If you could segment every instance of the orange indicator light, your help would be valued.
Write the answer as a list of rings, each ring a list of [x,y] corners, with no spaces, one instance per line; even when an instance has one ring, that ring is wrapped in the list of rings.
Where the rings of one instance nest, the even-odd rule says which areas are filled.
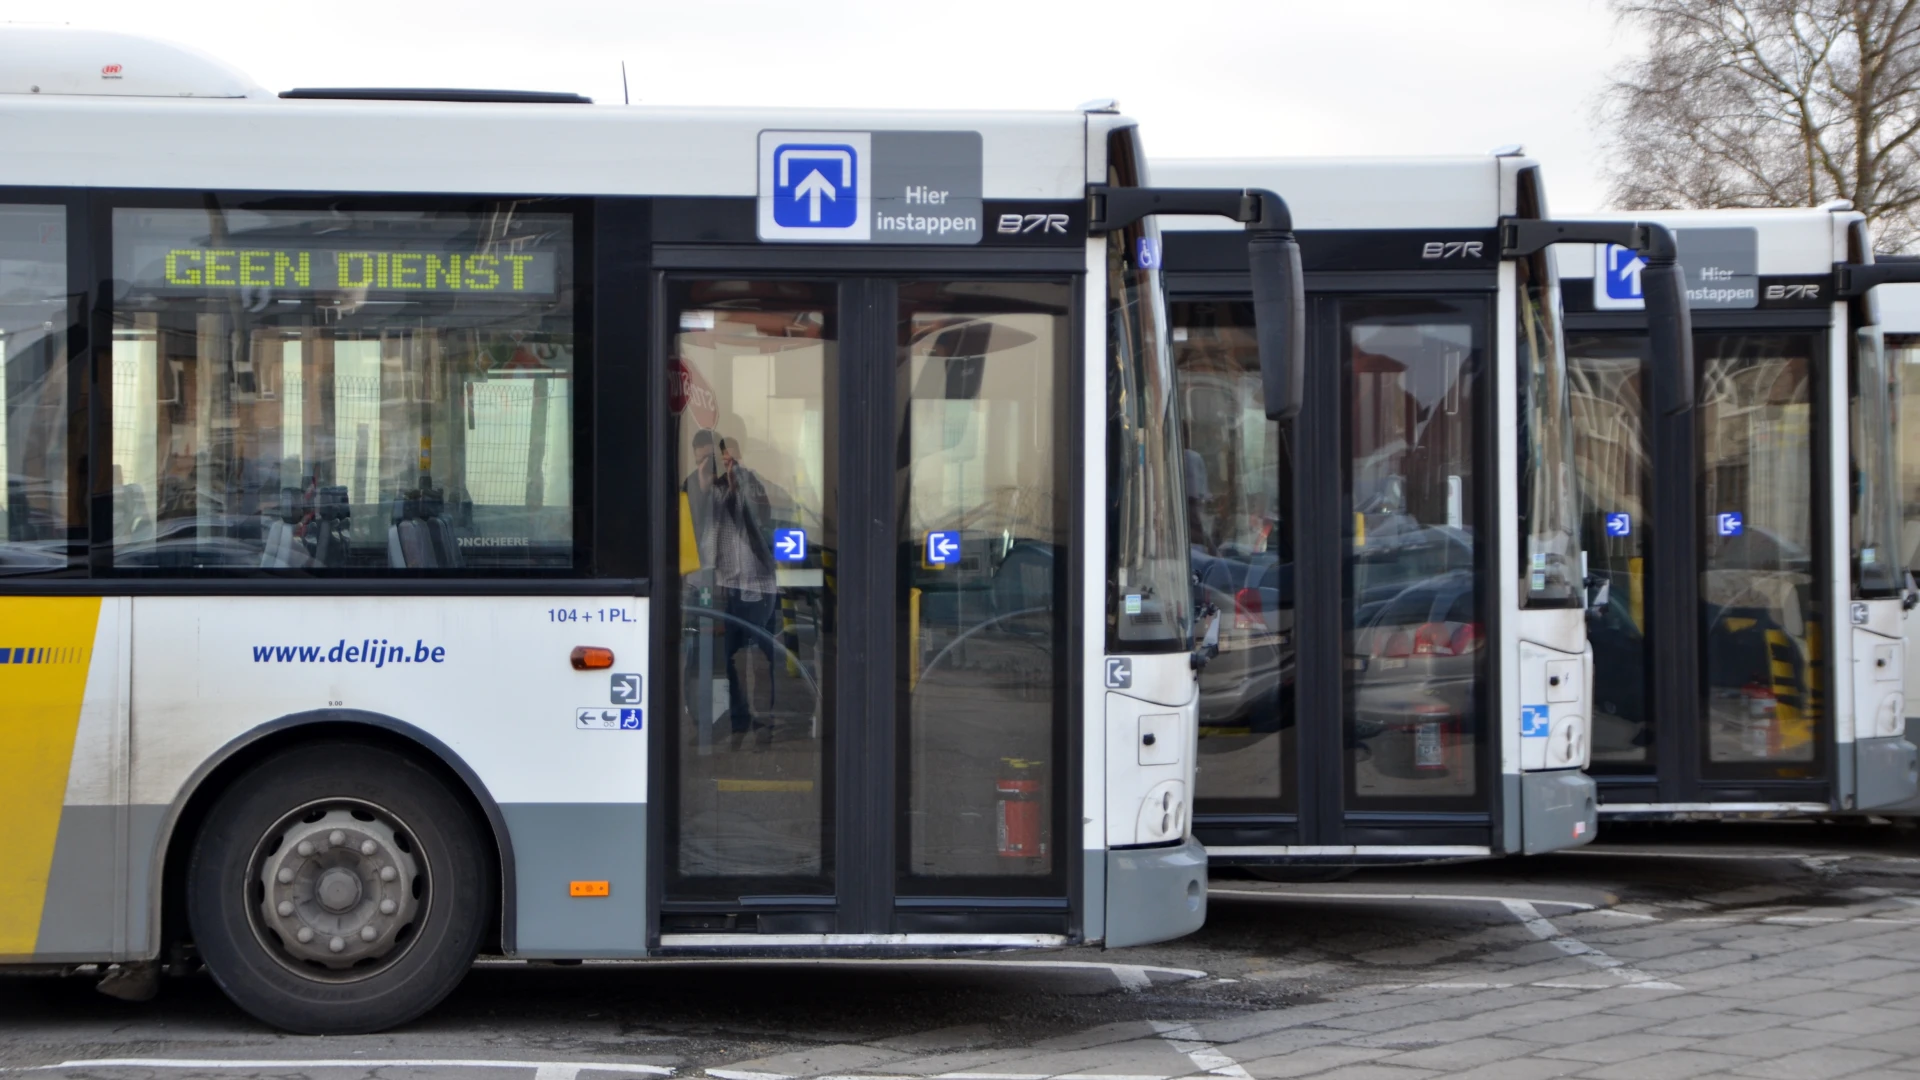
[[[574,648],[570,655],[571,664],[575,670],[608,669],[612,667],[614,662],[614,655],[611,648],[580,646]]]
[[[570,897],[606,897],[610,895],[610,886],[608,881],[571,881],[570,886]]]

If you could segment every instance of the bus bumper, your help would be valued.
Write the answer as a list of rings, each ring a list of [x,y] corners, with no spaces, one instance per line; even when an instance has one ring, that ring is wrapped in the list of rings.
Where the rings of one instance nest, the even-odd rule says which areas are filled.
[[[1206,917],[1207,855],[1199,841],[1190,838],[1180,845],[1107,851],[1106,929],[1105,944],[1109,949],[1175,939],[1200,929]]]
[[[1520,773],[1523,852],[1532,855],[1580,846],[1591,842],[1597,830],[1597,785],[1593,778],[1577,770]]]
[[[1908,816],[1920,810],[1920,798],[1916,794],[1916,744],[1909,739],[1914,733],[1914,721],[1908,720],[1908,737],[1897,736],[1856,740],[1854,747],[1856,770],[1856,795],[1854,809],[1862,811],[1892,812]]]

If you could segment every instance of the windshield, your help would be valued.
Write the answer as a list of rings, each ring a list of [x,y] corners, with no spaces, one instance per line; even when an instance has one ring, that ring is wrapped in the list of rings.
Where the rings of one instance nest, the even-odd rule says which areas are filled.
[[[1557,288],[1545,253],[1517,261],[1517,320],[1516,333],[1520,436],[1519,455],[1519,524],[1524,538],[1521,594],[1523,607],[1538,608],[1574,607],[1580,603],[1580,564],[1578,504],[1573,472],[1573,436],[1564,348],[1556,313],[1558,306]]]
[[[1182,473],[1174,464],[1183,461],[1159,269],[1159,234],[1149,218],[1110,235],[1107,240],[1108,304],[1107,334],[1108,442],[1108,648],[1114,652],[1179,651],[1189,647],[1189,558]],[[1114,132],[1109,140],[1110,182],[1117,186],[1137,186],[1141,180],[1139,150],[1131,128]]]
[[[1888,361],[1880,326],[1863,326],[1856,331],[1850,399],[1851,455],[1850,478],[1851,532],[1855,596],[1862,598],[1892,596],[1898,592],[1903,574],[1897,546],[1899,531],[1895,462],[1898,419],[1892,404],[1898,397],[1895,385],[1896,373]]]

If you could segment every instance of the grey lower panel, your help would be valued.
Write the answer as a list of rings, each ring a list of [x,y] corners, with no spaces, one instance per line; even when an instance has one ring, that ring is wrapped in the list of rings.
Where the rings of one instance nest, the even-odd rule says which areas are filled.
[[[153,895],[158,833],[167,808],[163,806],[66,805],[62,809],[34,954],[35,961],[65,963],[146,959],[154,956],[153,930],[159,919]]]
[[[1915,800],[1917,776],[1916,745],[1906,738],[1896,737],[1857,740],[1854,744],[1854,757],[1857,767],[1855,778],[1855,810],[1869,810],[1890,807]]]
[[[561,959],[635,957],[646,955],[646,804],[606,804],[529,803],[500,805],[511,836],[515,862],[515,915],[517,957]],[[608,896],[573,897],[569,886],[576,881],[608,882]]]
[[[1198,930],[1206,920],[1207,860],[1205,849],[1196,839],[1179,846],[1141,849],[1110,850],[1106,854],[1107,903],[1105,942],[1109,948],[1152,943],[1180,937]]]
[[[1523,829],[1522,818],[1522,801],[1520,795],[1520,774],[1508,774],[1501,775],[1501,798],[1500,810],[1502,826],[1495,845],[1501,854],[1512,854],[1521,851],[1527,835]]]
[[[1104,938],[1106,908],[1105,904],[1106,890],[1107,853],[1104,849],[1084,851],[1082,902],[1083,917],[1082,938],[1088,941],[1096,941]]]
[[[1577,847],[1591,842],[1597,830],[1597,788],[1594,779],[1576,770],[1520,773],[1523,852],[1530,855]]]

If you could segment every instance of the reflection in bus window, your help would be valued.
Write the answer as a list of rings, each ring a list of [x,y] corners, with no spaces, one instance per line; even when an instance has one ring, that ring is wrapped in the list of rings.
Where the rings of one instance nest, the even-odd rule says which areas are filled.
[[[1347,745],[1349,805],[1357,809],[1432,805],[1434,800],[1464,800],[1477,794],[1483,696],[1480,685],[1486,652],[1477,569],[1473,438],[1475,386],[1482,357],[1475,321],[1426,314],[1426,303],[1383,302],[1343,307],[1343,345],[1349,358],[1349,451],[1350,513]]]
[[[1893,404],[1897,396],[1896,370],[1890,362],[1879,326],[1865,326],[1854,334],[1849,396],[1851,557],[1855,597],[1863,599],[1892,597],[1898,594],[1905,575],[1898,548],[1899,526],[1898,485],[1894,469],[1899,436],[1899,417]]]
[[[1208,606],[1219,612],[1218,654],[1198,673],[1201,767],[1197,775],[1198,793],[1210,810],[1267,809],[1292,791],[1284,776],[1294,761],[1291,557],[1288,550],[1291,465],[1279,424],[1267,418],[1250,302],[1185,302],[1174,305],[1174,353],[1177,371],[1196,610]]]
[[[66,210],[63,206],[0,206],[0,452],[4,452],[4,485],[0,487],[0,575],[64,569],[80,541],[80,517],[70,505],[82,487],[69,475],[77,462],[70,456],[68,434],[77,397],[69,383],[67,352],[68,303]]]
[[[573,566],[573,341],[571,217],[504,206],[484,213],[120,209],[112,215],[116,295],[112,344],[112,527],[115,566],[144,569],[253,568],[349,572],[567,569]]]
[[[1521,606],[1532,609],[1577,607],[1580,603],[1581,567],[1577,495],[1574,482],[1572,417],[1568,393],[1568,375],[1558,316],[1558,294],[1551,277],[1547,255],[1541,253],[1517,262],[1517,382],[1521,395],[1519,502],[1521,518]]]
[[[673,736],[677,803],[669,857],[675,897],[725,899],[750,894],[830,895],[834,891],[830,770],[835,590],[829,581],[839,544],[832,492],[834,396],[837,368],[836,290],[832,285],[798,281],[700,280],[670,285],[677,328],[670,365],[680,391],[674,396],[679,522],[681,708]]]
[[[1896,409],[1898,432],[1906,433],[1920,432],[1920,335],[1890,334],[1886,338],[1889,375],[1897,389]],[[1906,572],[1920,577],[1920,453],[1900,444],[1897,448],[1898,490],[1901,520],[1898,536],[1900,567]]]
[[[1569,346],[1583,549],[1588,554],[1588,574],[1606,585],[1605,601],[1587,612],[1587,636],[1593,650],[1595,701],[1592,759],[1595,768],[1650,762],[1656,733],[1647,705],[1648,659],[1646,545],[1652,527],[1650,458],[1642,393],[1646,343],[1644,335],[1586,335],[1570,339]]]
[[[1765,774],[1786,778],[1806,776],[1818,754],[1816,734],[1825,706],[1822,687],[1822,607],[1815,572],[1816,543],[1812,428],[1813,338],[1806,334],[1696,335],[1700,374],[1698,417],[1704,555],[1700,582],[1707,704],[1704,752],[1709,763],[1773,765]]]
[[[1005,895],[1012,877],[1050,884],[1064,867],[1051,826],[1065,771],[1064,706],[1060,689],[1066,577],[1056,572],[1068,533],[1065,414],[1071,289],[1062,283],[957,281],[901,283],[896,382],[899,416],[897,568],[903,594],[896,597],[903,822],[900,871],[902,892],[965,893],[964,879],[986,879],[977,888]],[[937,535],[955,542],[935,551]]]

